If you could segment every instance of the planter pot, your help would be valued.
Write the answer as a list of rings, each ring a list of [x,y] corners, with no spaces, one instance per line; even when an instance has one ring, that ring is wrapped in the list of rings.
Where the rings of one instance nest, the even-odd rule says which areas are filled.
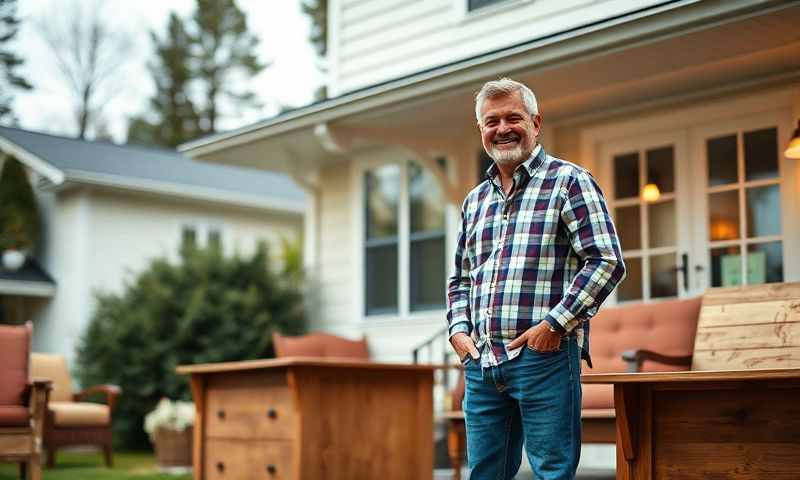
[[[25,261],[25,254],[18,250],[9,249],[4,251],[2,255],[2,264],[4,269],[11,271],[15,271],[19,269],[24,265]]]
[[[156,431],[155,438],[155,446],[156,460],[159,467],[162,471],[178,473],[183,473],[191,469],[192,463],[192,450],[193,428],[189,427],[181,431],[160,428]]]

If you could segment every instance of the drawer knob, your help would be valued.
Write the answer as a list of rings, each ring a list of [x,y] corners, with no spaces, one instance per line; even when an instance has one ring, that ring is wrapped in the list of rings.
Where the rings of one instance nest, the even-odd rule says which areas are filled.
[[[219,473],[224,472],[225,468],[225,466],[223,462],[217,462],[216,464],[216,468]]]
[[[220,420],[224,420],[226,415],[224,410],[222,409],[221,409],[217,411],[217,416]]]
[[[275,475],[277,471],[276,467],[274,465],[270,464],[269,463],[266,467],[266,470],[269,475]]]
[[[269,409],[267,412],[267,414],[268,418],[273,419],[273,420],[277,418],[277,411],[274,409]]]

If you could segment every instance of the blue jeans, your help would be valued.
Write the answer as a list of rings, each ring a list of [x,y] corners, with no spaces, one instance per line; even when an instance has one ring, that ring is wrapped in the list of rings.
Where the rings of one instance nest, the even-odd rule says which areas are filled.
[[[574,480],[580,455],[581,441],[581,420],[580,352],[575,338],[564,338],[558,351],[546,353],[535,352],[526,345],[517,357],[498,366],[482,370],[478,361],[468,360],[465,366],[466,387],[464,406],[467,436],[467,452],[471,480],[504,480],[513,478],[520,468],[523,443],[535,476],[539,480]]]

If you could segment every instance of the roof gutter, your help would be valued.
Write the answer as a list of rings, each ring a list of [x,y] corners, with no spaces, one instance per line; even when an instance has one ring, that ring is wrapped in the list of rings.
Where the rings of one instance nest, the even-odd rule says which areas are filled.
[[[499,62],[504,72],[534,71],[576,62],[592,55],[640,45],[791,7],[795,3],[790,0],[728,0],[724,1],[672,0],[638,11],[472,58],[357,91],[231,131],[188,142],[178,147],[178,151],[197,157],[258,140],[305,128],[312,128],[320,124],[424,95],[434,94],[453,88],[461,88],[497,74]]]

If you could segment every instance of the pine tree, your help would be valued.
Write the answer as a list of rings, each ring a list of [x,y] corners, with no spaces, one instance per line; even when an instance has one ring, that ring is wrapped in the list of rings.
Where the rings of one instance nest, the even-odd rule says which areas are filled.
[[[255,76],[267,66],[256,57],[255,50],[259,42],[258,38],[248,30],[246,17],[233,0],[197,0],[197,7],[193,16],[196,26],[195,38],[198,64],[197,76],[202,86],[205,103],[200,111],[201,130],[205,133],[217,132],[219,119],[223,114],[221,106],[225,99],[230,100],[235,107],[259,107],[255,94],[250,91],[238,91],[230,87],[237,84],[237,73],[241,75],[238,79]]]
[[[173,12],[169,19],[166,36],[163,40],[153,31],[150,38],[155,46],[156,58],[148,67],[153,77],[157,93],[150,99],[153,121],[149,120],[144,116],[134,118],[129,125],[128,142],[144,144],[155,144],[173,147],[199,136],[199,118],[190,94],[190,85],[193,77],[192,66],[192,38],[189,34],[183,20]]]
[[[0,120],[14,120],[11,104],[13,98],[6,93],[13,89],[29,90],[33,87],[21,76],[15,70],[23,64],[23,60],[13,52],[8,49],[8,45],[15,37],[18,32],[20,21],[16,15],[16,0],[0,0]]]
[[[327,16],[328,0],[303,0],[301,7],[302,12],[309,17],[311,24],[311,30],[309,38],[317,53],[319,62],[317,67],[324,72],[327,70],[324,64],[327,53]],[[316,100],[323,100],[327,98],[327,88],[323,85],[316,90],[314,96]]]
[[[7,248],[26,249],[34,249],[37,244],[40,228],[38,210],[34,194],[24,166],[13,157],[9,157],[3,164],[2,171],[0,171],[0,251]]]

